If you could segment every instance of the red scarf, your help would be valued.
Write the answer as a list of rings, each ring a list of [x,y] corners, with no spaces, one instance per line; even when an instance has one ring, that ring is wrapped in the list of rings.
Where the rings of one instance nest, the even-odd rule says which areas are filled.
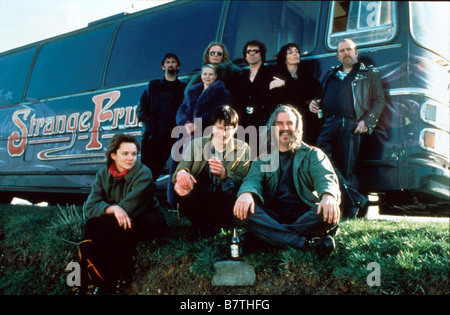
[[[112,177],[118,178],[122,178],[129,173],[130,170],[125,170],[124,172],[120,172],[118,171],[116,166],[113,162],[109,168],[109,172],[114,176]]]

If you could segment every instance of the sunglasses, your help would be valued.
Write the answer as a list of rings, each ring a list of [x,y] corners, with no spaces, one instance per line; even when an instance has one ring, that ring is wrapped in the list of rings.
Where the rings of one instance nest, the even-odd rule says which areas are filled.
[[[250,54],[258,54],[260,51],[261,50],[255,49],[252,50],[250,49],[245,51],[247,52],[245,53]]]
[[[221,51],[210,51],[209,54],[211,56],[218,55],[219,57],[223,55],[223,52]]]

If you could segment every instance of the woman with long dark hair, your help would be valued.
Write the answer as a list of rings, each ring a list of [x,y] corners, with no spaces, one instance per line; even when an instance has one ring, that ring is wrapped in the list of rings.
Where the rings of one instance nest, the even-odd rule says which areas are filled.
[[[313,96],[317,94],[319,87],[319,83],[314,79],[312,75],[306,73],[306,68],[301,60],[300,47],[294,43],[289,43],[281,47],[277,55],[277,64],[273,71],[274,78],[269,87],[270,91],[269,95],[272,111],[280,104],[292,104],[301,113],[304,122],[303,135],[304,142],[314,144],[320,129],[320,122],[317,116],[310,112],[308,105]]]

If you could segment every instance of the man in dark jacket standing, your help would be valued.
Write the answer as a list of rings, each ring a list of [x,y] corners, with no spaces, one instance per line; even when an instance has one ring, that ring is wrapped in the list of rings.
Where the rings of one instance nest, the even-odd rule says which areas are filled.
[[[244,225],[248,230],[259,238],[274,246],[291,247],[296,249],[311,248],[317,249],[319,254],[330,254],[336,246],[331,235],[335,233],[340,216],[339,206],[340,198],[339,183],[331,163],[326,156],[320,149],[309,146],[302,141],[302,117],[297,109],[289,105],[282,105],[276,109],[269,119],[267,124],[269,128],[267,136],[270,141],[271,153],[264,153],[253,163],[238,192],[238,198],[234,207],[234,214],[239,220],[243,220]]]
[[[323,113],[323,128],[317,140],[317,144],[328,156],[333,163],[340,182],[341,190],[343,194],[343,216],[351,218],[355,217],[360,209],[367,203],[367,199],[352,186],[354,168],[358,157],[362,135],[372,133],[385,106],[384,90],[377,72],[371,65],[367,67],[362,63],[358,61],[358,53],[355,43],[349,39],[344,39],[338,43],[337,57],[341,65],[333,68],[325,75],[322,85],[322,100],[310,102],[310,112],[317,113],[321,109]]]
[[[142,141],[141,162],[152,170],[153,177],[156,181],[161,173],[170,155],[171,148],[176,139],[171,138],[171,131],[176,126],[175,117],[178,109],[183,100],[184,92],[186,84],[178,80],[177,75],[181,65],[177,56],[173,54],[169,53],[164,58],[161,65],[164,72],[164,78],[151,81],[141,97],[137,112],[139,121],[143,123],[145,129]]]
[[[259,126],[264,126],[273,109],[268,108],[269,83],[273,80],[273,76],[269,68],[264,65],[266,58],[266,48],[264,44],[256,40],[251,40],[246,43],[243,48],[243,56],[250,68],[243,70],[242,85],[244,90],[242,104],[238,104],[240,113],[239,113],[242,118],[241,124],[245,127],[252,125],[258,129]]]

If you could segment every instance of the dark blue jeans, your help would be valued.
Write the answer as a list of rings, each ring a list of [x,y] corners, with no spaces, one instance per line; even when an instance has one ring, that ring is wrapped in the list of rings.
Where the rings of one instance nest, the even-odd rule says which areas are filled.
[[[322,149],[329,158],[333,165],[339,180],[343,203],[344,210],[351,206],[358,205],[363,207],[367,200],[363,195],[358,192],[356,188],[352,186],[353,175],[355,166],[359,155],[361,140],[362,135],[354,132],[358,124],[356,120],[340,117],[331,117],[325,119],[321,132],[317,140],[317,146]]]
[[[255,206],[255,213],[248,216],[243,222],[244,227],[261,239],[274,246],[281,247],[291,247],[295,249],[303,248],[307,239],[327,235],[337,227],[337,225],[324,222],[322,214],[317,215],[317,206],[312,207],[310,210],[298,210],[298,218],[292,222],[286,223],[282,223],[269,213],[275,213],[277,209],[266,209],[259,206]]]

